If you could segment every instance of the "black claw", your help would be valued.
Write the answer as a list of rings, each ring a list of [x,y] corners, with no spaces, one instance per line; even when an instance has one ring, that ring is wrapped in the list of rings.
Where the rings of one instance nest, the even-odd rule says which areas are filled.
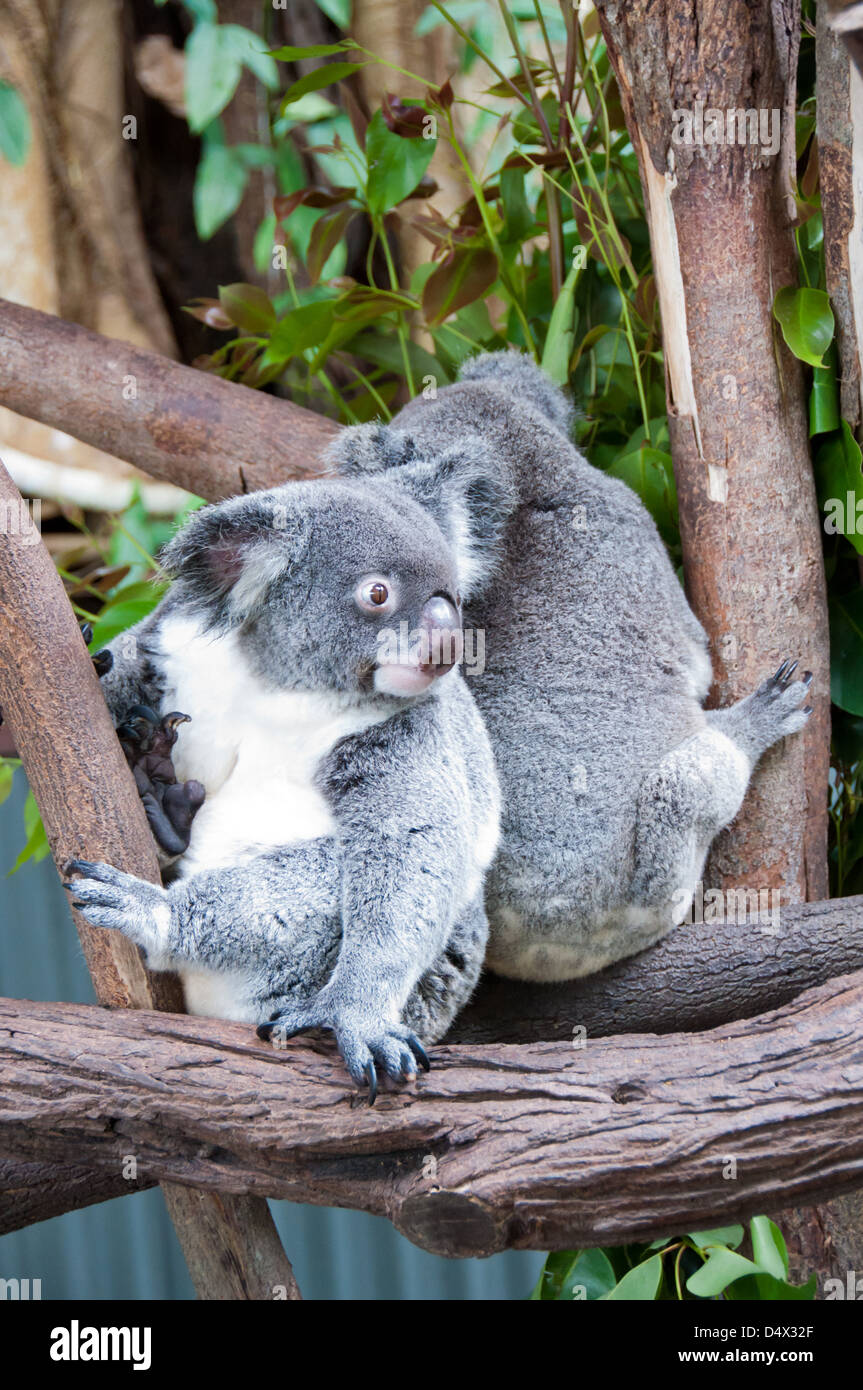
[[[92,663],[97,675],[101,678],[109,672],[113,666],[113,655],[109,650],[105,649],[92,656]]]
[[[780,683],[784,677],[789,664],[789,660],[785,660],[777,670],[772,679],[776,683]]]
[[[810,686],[813,679],[813,673],[810,671],[805,671],[802,678],[802,682],[807,688]]]
[[[375,1067],[373,1061],[369,1061],[365,1066],[363,1070],[369,1087],[369,1106],[373,1106],[377,1096],[377,1077]]]
[[[93,628],[91,623],[87,621],[81,621],[79,624],[79,628],[85,645],[89,646],[93,636]]]
[[[802,713],[808,716],[813,712],[813,706],[808,705],[803,708]]]
[[[431,1064],[427,1055],[422,1045],[414,1033],[409,1033],[406,1040],[413,1054],[420,1065],[425,1072],[429,1072]]]
[[[786,673],[785,679],[787,683],[791,678],[799,665],[799,661],[794,661]]]
[[[273,1020],[262,1024],[257,1027],[256,1032],[258,1038],[265,1041],[269,1041],[275,1026],[276,1015]]]
[[[65,868],[66,873],[77,873],[85,875],[96,866],[93,862],[75,859],[67,861]]]

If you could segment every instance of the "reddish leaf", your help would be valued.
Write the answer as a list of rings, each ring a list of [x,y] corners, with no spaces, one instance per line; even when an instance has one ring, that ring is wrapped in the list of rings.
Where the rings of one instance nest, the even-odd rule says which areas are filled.
[[[234,326],[233,322],[225,313],[218,300],[206,298],[197,298],[192,300],[190,304],[184,307],[184,311],[193,317],[213,328],[225,330]]]
[[[320,186],[310,186],[288,195],[280,195],[274,198],[273,205],[276,217],[280,220],[287,219],[296,208],[301,205],[314,208],[328,208],[344,202],[355,194],[354,187],[336,187],[328,189]]]
[[[423,291],[422,302],[426,323],[437,324],[459,309],[483,296],[494,284],[498,275],[497,257],[487,248],[459,248],[452,250],[426,282]]]
[[[327,261],[332,252],[346,234],[348,226],[356,214],[356,210],[349,206],[343,205],[322,213],[316,222],[310,234],[307,257],[307,268],[313,284],[317,284]]]
[[[423,137],[425,120],[428,114],[423,107],[408,105],[394,94],[386,93],[381,108],[385,123],[392,132],[406,138],[414,139]]]
[[[228,317],[242,332],[250,334],[260,334],[269,332],[275,326],[276,318],[275,309],[265,292],[253,284],[235,283],[230,285],[220,287],[219,297],[221,308]]]

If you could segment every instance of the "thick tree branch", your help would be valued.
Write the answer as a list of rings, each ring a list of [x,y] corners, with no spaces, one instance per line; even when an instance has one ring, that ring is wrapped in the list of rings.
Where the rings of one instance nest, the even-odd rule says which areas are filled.
[[[282,1052],[261,1046],[246,1026],[144,1012],[106,1011],[89,1006],[0,1000],[0,1153],[116,1168],[122,1157],[136,1156],[139,1174],[228,1194],[247,1193],[326,1205],[344,1205],[386,1216],[417,1245],[446,1255],[485,1255],[509,1247],[541,1249],[612,1243],[715,1224],[753,1212],[851,1190],[863,1177],[863,973],[809,991],[780,1011],[698,1035],[636,1036],[589,1041],[581,1049],[562,1043],[435,1048],[432,1071],[413,1092],[383,1093],[371,1112],[354,1090],[332,1045],[292,1040]]]
[[[320,452],[339,427],[314,412],[100,335],[46,314],[0,299],[0,405],[57,428],[133,464],[154,477],[171,482],[211,501],[321,472]]]
[[[62,867],[71,857],[106,861],[148,880],[159,882],[158,862],[144,814],[59,575],[34,530],[25,525],[22,499],[0,465],[0,514],[7,519],[0,535],[0,708],[9,724],[43,818],[55,862]],[[255,1236],[272,1224],[268,1211],[250,1202],[244,1223],[232,1208],[222,1223],[224,1245],[218,1243],[220,1209],[203,1212],[196,1193],[166,1189],[166,1200],[200,1295],[209,1298],[272,1297],[272,1282],[295,1288],[289,1263],[283,1254],[278,1270],[268,1256],[265,1273],[279,1277],[263,1284],[258,1277]],[[91,928],[76,914],[76,923],[98,998],[109,1006],[182,1008],[182,995],[174,977],[148,976],[138,951],[119,934]],[[269,1235],[268,1251],[277,1240],[274,1227]],[[220,1248],[226,1257],[218,1266]]]

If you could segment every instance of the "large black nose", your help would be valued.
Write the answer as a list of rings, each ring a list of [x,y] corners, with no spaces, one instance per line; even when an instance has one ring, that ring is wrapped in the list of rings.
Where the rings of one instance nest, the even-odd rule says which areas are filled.
[[[429,674],[440,675],[451,669],[461,658],[463,641],[460,615],[455,606],[443,596],[437,594],[425,603],[419,618],[419,629],[422,635],[420,650],[420,669]]]

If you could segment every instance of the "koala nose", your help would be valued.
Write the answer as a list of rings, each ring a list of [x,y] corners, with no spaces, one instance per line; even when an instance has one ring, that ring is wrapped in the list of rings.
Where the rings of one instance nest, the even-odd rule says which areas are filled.
[[[420,657],[420,670],[429,675],[438,676],[447,672],[461,659],[463,638],[460,616],[455,606],[441,595],[436,595],[426,602],[421,612],[418,626],[422,635]]]

